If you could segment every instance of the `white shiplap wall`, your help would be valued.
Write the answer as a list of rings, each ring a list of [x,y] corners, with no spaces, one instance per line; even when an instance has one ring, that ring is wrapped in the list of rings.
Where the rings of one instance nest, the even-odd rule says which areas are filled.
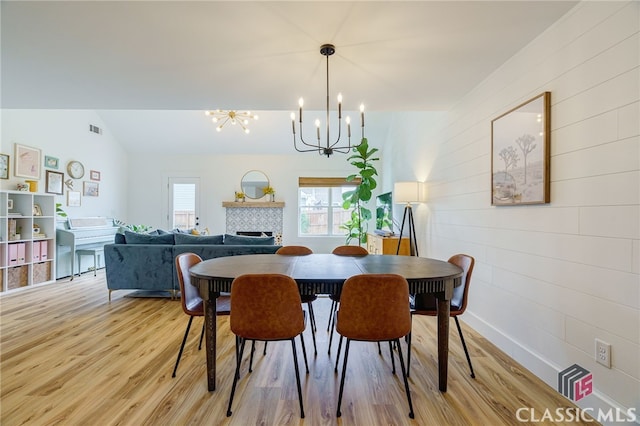
[[[503,65],[448,113],[424,114],[418,123],[414,115],[398,115],[385,149],[385,178],[393,180],[427,180],[430,201],[416,210],[421,253],[444,260],[457,251],[469,253],[477,259],[465,321],[555,389],[558,371],[576,363],[593,372],[595,392],[579,402],[580,407],[603,408],[613,407],[635,408],[640,420],[640,140],[639,2],[583,2]],[[542,91],[551,91],[551,204],[537,206],[491,207],[490,174],[491,120]],[[594,338],[612,343],[612,370],[594,362]]]

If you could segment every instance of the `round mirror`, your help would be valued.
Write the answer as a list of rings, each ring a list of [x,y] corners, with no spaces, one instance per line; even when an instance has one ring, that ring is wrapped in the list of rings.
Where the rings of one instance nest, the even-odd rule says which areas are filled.
[[[251,170],[246,173],[242,178],[241,183],[241,188],[246,197],[250,199],[257,199],[261,198],[265,195],[263,189],[264,188],[270,186],[268,177],[262,172],[257,170]]]

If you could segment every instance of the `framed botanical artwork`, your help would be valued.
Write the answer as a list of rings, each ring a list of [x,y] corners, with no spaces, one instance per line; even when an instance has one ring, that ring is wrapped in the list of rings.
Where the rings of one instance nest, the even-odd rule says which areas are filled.
[[[8,179],[9,177],[9,172],[10,156],[5,154],[0,154],[0,179]]]
[[[63,195],[63,189],[64,173],[52,171],[47,169],[46,174],[46,187],[45,192],[48,193]]]
[[[67,206],[70,207],[80,207],[81,205],[81,192],[79,191],[73,191],[69,190],[68,192],[67,190]]]
[[[26,146],[16,143],[14,156],[15,158],[14,175],[17,177],[22,177],[36,179],[40,179],[41,161],[41,150],[36,148]]]
[[[99,195],[99,185],[97,182],[83,181],[83,194],[84,196],[93,197],[98,197]]]
[[[550,92],[544,92],[494,119],[491,123],[491,134],[492,138],[491,155],[492,196],[491,204],[496,206],[550,203]]]
[[[45,166],[46,168],[55,169],[57,170],[59,166],[59,159],[54,157],[45,155]]]
[[[91,170],[90,173],[90,179],[94,181],[100,181],[100,179],[101,175],[99,171]]]

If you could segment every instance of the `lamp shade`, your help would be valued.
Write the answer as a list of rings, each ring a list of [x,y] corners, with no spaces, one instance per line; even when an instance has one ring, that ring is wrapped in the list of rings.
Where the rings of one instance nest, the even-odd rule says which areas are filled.
[[[396,182],[394,185],[394,192],[393,196],[394,202],[399,203],[418,203],[426,201],[425,186],[422,182],[414,181],[416,182]]]

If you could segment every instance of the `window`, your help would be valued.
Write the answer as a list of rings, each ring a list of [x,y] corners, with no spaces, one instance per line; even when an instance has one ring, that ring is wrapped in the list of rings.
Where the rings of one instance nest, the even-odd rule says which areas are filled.
[[[342,194],[347,191],[352,190],[358,182],[348,182],[343,178],[300,178],[299,179],[298,213],[299,225],[298,236],[344,236],[346,231],[339,226],[350,220],[352,209],[344,210],[342,206],[343,201]]]

